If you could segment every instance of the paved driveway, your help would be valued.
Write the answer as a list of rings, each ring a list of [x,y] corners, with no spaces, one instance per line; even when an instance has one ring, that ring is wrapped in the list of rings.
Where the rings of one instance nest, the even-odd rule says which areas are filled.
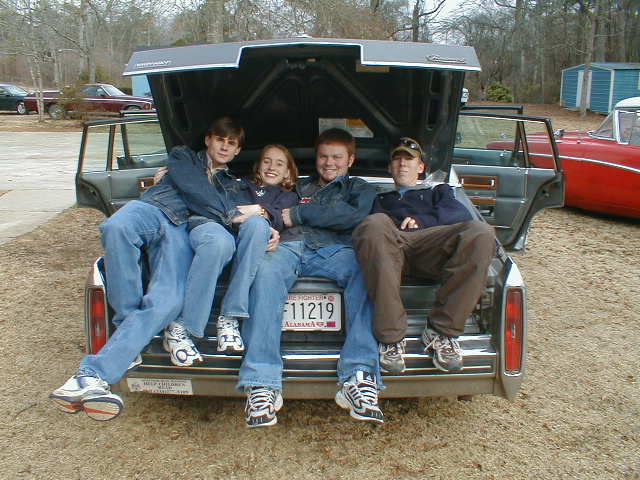
[[[0,244],[7,242],[25,233],[29,232],[67,208],[75,204],[74,177],[76,168],[81,136],[81,132],[3,132],[0,141],[0,193],[6,192],[0,196]]]

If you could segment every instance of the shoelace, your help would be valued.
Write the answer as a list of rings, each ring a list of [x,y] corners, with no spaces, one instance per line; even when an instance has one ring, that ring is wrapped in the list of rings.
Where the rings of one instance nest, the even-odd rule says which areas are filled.
[[[364,380],[359,383],[354,385],[354,400],[358,401],[362,404],[370,405],[377,408],[377,389],[375,383],[367,380]]]
[[[185,328],[181,324],[175,323],[177,324],[174,324],[170,331],[171,335],[176,337],[180,339],[181,341],[190,340],[190,339]]]
[[[218,320],[218,328],[222,330],[233,330],[237,329],[237,321],[234,319],[229,319],[225,317],[220,317]]]
[[[247,411],[259,411],[265,409],[269,407],[273,407],[275,402],[276,392],[270,388],[264,387],[253,387],[248,396]]]
[[[460,349],[458,341],[450,337],[446,337],[439,334],[437,341],[442,346],[441,350],[444,356],[456,356],[460,353]]]
[[[404,342],[399,343],[387,344],[385,346],[386,350],[385,351],[385,355],[390,358],[395,359],[400,357],[403,349],[399,347],[404,346]]]

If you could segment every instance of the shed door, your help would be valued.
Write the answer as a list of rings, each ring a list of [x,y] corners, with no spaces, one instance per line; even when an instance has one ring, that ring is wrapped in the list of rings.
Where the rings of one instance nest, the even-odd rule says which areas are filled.
[[[576,108],[581,106],[583,83],[584,85],[584,69],[578,72],[577,96],[576,97]],[[586,108],[590,107],[591,90],[591,86],[592,72],[590,69],[588,73],[587,84],[587,92],[586,101],[587,103]]]

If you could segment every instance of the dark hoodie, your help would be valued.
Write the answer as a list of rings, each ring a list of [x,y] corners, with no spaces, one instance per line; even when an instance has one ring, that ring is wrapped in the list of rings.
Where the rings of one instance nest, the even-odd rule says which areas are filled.
[[[411,217],[417,222],[418,226],[417,230],[440,225],[448,225],[472,220],[472,216],[463,204],[455,199],[453,188],[447,184],[439,184],[432,188],[418,187],[405,191],[402,196],[397,190],[382,193],[377,195],[371,213],[383,213],[389,216],[398,227],[406,217]]]

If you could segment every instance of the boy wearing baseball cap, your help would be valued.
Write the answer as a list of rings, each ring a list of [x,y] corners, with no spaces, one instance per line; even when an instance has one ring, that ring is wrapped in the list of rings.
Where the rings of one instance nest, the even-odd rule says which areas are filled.
[[[445,372],[460,371],[464,365],[457,337],[463,333],[466,318],[470,315],[484,288],[487,269],[495,250],[495,239],[492,227],[480,220],[476,220],[463,204],[456,200],[453,188],[446,183],[432,187],[419,184],[419,179],[426,169],[423,152],[418,141],[404,136],[391,151],[389,167],[396,189],[377,195],[371,213],[355,230],[352,237],[370,297],[375,304],[374,333],[378,341],[381,369],[398,374],[404,370],[405,335],[407,327],[407,316],[400,294],[402,275],[407,274],[415,277],[438,280],[441,284],[421,338],[426,350],[432,349],[434,366]]]

